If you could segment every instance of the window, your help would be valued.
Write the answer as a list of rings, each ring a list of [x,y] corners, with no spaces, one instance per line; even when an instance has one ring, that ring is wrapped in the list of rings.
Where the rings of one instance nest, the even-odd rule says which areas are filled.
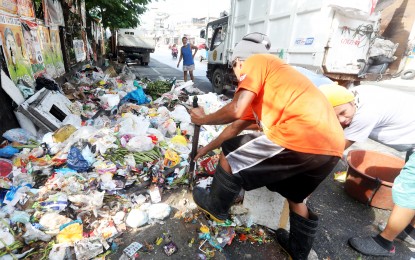
[[[223,41],[222,31],[222,27],[218,27],[220,28],[216,28],[212,41],[211,48],[210,50],[213,50],[220,45]]]

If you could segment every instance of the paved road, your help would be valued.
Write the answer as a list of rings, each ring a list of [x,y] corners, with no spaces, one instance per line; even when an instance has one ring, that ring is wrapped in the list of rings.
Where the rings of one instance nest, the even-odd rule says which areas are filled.
[[[173,59],[171,55],[168,50],[161,49],[157,49],[154,54],[151,54],[151,60],[148,66],[130,65],[130,68],[138,75],[142,77],[146,77],[152,80],[156,80],[161,77],[167,78],[171,78],[175,77],[179,80],[183,80],[183,72],[181,69],[181,64],[179,68],[176,67],[178,59]],[[194,71],[195,81],[195,85],[201,90],[205,92],[209,92],[213,91],[212,86],[206,76],[206,71],[207,63],[195,60],[195,64],[196,70]]]
[[[172,58],[171,51],[165,47],[163,48],[157,48],[153,54],[151,54],[151,58],[163,63],[166,65],[176,69],[180,71],[182,71],[182,62],[179,67],[180,68],[177,68],[178,58]],[[194,75],[195,77],[206,78],[207,63],[208,62],[204,61],[201,62],[199,58],[201,51],[197,51],[194,61],[195,65]]]

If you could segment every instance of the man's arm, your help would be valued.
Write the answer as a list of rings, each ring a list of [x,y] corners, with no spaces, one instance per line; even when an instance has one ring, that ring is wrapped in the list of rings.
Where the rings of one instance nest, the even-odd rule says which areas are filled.
[[[345,149],[349,148],[354,142],[355,141],[352,141],[345,139]]]
[[[240,120],[236,120],[230,125],[226,127],[218,137],[205,146],[198,150],[194,160],[196,160],[203,156],[209,152],[220,147],[223,142],[232,138],[236,136],[241,132],[249,127],[254,123],[256,123],[254,121]]]
[[[192,43],[191,45],[191,49],[194,49],[195,50],[192,56],[194,57],[192,58],[194,58],[198,50],[198,47],[193,45]]]
[[[180,54],[179,59],[177,64],[177,68],[178,68],[183,57],[182,52],[182,50],[183,46],[180,50]]]
[[[248,90],[242,89],[236,93],[232,101],[219,110],[214,113],[206,115],[203,110],[203,108],[195,108],[190,111],[191,119],[192,123],[199,125],[217,125],[230,123],[236,120],[241,118],[252,102],[255,99],[256,95],[255,93]]]

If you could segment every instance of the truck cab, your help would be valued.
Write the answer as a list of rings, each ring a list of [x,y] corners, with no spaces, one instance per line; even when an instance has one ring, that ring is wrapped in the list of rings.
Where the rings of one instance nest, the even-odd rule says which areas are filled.
[[[348,9],[343,7],[351,3],[344,1],[335,2],[316,0],[302,1],[268,0],[264,1],[244,0],[231,0],[231,10],[230,15],[208,23],[205,29],[201,31],[200,38],[205,38],[208,48],[208,60],[207,77],[210,81],[216,93],[221,93],[227,88],[236,86],[237,82],[231,66],[231,55],[234,47],[247,33],[258,32],[268,35],[271,41],[270,53],[275,55],[291,65],[301,67],[326,76],[338,82],[344,83],[360,81],[366,77],[365,68],[369,61],[371,47],[378,38],[380,19],[380,12],[375,10],[374,2],[369,0],[362,0],[362,4],[358,4]]]
[[[208,55],[207,77],[210,81],[216,93],[221,94],[225,89],[235,85],[236,79],[234,75],[228,59],[229,51],[229,43],[228,22],[229,18],[227,16],[208,23],[206,28],[201,31],[200,38],[206,38],[206,43]]]

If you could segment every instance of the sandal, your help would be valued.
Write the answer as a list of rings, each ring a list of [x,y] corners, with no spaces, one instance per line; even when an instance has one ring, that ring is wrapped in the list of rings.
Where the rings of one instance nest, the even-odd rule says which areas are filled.
[[[348,240],[350,246],[354,249],[362,254],[372,256],[394,256],[395,254],[395,249],[394,245],[393,247],[390,251],[384,248],[375,241],[373,237],[353,237]]]

